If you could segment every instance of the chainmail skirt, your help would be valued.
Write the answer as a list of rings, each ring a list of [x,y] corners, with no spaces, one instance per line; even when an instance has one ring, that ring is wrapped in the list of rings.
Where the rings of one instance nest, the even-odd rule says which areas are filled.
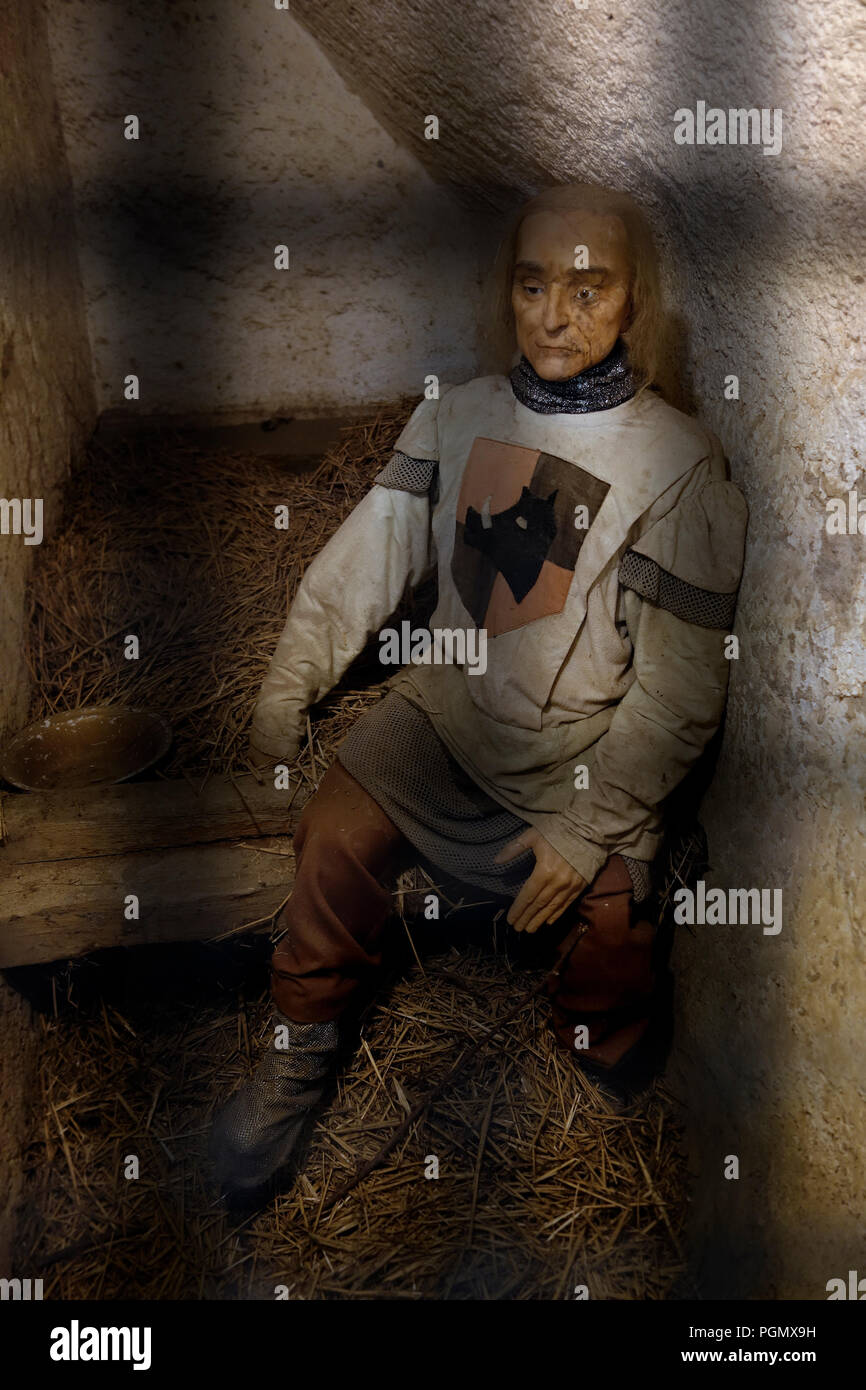
[[[534,856],[528,849],[504,865],[493,862],[501,850],[527,828],[527,823],[502,807],[479,788],[445,748],[425,712],[393,689],[358,720],[336,752],[342,765],[388,815],[426,863],[460,882],[506,898],[514,898],[534,866]],[[642,862],[625,858],[635,889],[635,901],[641,901],[649,891],[648,866]]]

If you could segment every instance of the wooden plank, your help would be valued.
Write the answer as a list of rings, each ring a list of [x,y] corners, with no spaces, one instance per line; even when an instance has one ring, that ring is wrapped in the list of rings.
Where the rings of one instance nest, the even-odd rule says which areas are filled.
[[[295,778],[288,790],[275,791],[272,775],[260,784],[251,774],[230,778],[219,775],[210,777],[200,789],[184,779],[112,785],[59,792],[3,793],[0,803],[4,835],[0,851],[0,877],[5,866],[107,855],[288,832],[292,827],[310,791]]]
[[[16,864],[5,877],[0,912],[0,968],[49,962],[108,947],[208,939],[274,911],[291,890],[294,868],[290,839],[279,841],[280,854],[230,844],[89,858],[64,864]],[[139,900],[139,920],[126,920],[124,906],[130,894]]]

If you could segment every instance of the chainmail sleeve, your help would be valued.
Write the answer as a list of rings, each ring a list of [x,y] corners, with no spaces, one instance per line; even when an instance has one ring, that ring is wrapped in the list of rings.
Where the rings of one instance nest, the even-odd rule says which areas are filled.
[[[733,622],[742,566],[748,511],[740,490],[730,481],[713,480],[682,502],[641,536],[623,555],[619,569],[619,582],[656,606],[691,624],[729,632]]]
[[[414,458],[400,451],[395,451],[386,466],[375,476],[375,482],[380,486],[400,491],[404,491],[420,496],[430,493],[438,471],[438,465],[435,460]]]

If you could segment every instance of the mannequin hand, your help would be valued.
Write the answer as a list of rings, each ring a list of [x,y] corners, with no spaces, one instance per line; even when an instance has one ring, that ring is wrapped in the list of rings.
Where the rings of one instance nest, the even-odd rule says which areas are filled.
[[[588,885],[586,880],[546,841],[539,831],[530,827],[503,849],[496,858],[496,863],[507,863],[529,848],[535,854],[535,867],[518,894],[507,915],[507,921],[518,931],[535,932],[542,924],[555,922],[568,906],[578,898]]]

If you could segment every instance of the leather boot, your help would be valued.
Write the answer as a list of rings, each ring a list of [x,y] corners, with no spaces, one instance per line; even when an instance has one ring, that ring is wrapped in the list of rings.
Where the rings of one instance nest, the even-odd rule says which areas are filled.
[[[211,1135],[210,1154],[221,1189],[228,1194],[253,1191],[263,1186],[285,1165],[296,1145],[309,1112],[320,1099],[338,1048],[339,1034],[337,1021],[298,1023],[274,1011],[274,1040],[250,1079],[242,1085],[216,1119]]]

